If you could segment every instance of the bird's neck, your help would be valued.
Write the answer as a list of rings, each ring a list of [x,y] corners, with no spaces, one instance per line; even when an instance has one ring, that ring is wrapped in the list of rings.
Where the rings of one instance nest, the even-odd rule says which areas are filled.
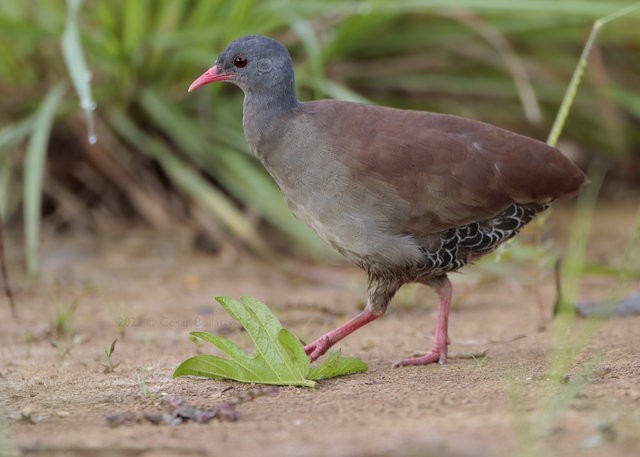
[[[246,139],[255,155],[261,158],[261,145],[267,138],[271,132],[270,128],[278,119],[288,115],[300,105],[293,88],[284,88],[280,87],[273,90],[268,93],[255,94],[250,91],[245,92],[243,108],[243,127]]]

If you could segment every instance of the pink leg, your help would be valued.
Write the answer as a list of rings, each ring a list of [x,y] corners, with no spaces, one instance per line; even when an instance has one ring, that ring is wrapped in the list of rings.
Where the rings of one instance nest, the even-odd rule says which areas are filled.
[[[428,285],[434,288],[440,299],[435,334],[431,352],[423,356],[419,357],[402,360],[396,363],[394,367],[413,365],[425,365],[437,362],[443,365],[446,361],[447,356],[448,336],[448,319],[450,310],[452,290],[451,284],[448,277],[444,276],[435,280],[431,281]]]
[[[367,307],[355,317],[338,328],[323,335],[315,341],[305,346],[305,351],[310,357],[312,362],[314,361],[326,352],[334,344],[361,327],[381,316],[383,314],[370,311]]]

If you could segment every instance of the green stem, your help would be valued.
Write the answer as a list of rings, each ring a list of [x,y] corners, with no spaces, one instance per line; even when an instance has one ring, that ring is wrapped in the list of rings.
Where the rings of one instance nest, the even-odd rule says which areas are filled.
[[[580,83],[587,64],[589,54],[597,36],[604,25],[633,11],[640,8],[640,3],[636,3],[595,21],[588,39],[583,49],[581,56],[572,76],[571,81],[560,106],[551,130],[547,140],[548,145],[555,146],[561,133],[576,95],[578,87]]]

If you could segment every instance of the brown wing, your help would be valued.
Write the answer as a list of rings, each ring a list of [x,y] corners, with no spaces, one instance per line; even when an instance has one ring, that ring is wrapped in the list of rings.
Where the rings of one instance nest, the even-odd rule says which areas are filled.
[[[583,172],[556,149],[536,140],[484,123],[459,117],[426,112],[411,111],[336,101],[309,102],[306,111],[314,115],[332,143],[340,161],[351,170],[353,179],[371,183],[374,188],[380,181],[395,188],[398,196],[410,203],[410,210],[400,225],[404,234],[425,235],[495,216],[512,203],[547,202],[576,194],[585,180]]]

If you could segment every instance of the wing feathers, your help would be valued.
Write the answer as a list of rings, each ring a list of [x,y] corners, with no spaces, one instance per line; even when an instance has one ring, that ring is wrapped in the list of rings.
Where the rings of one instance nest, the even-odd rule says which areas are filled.
[[[403,221],[396,221],[405,233],[422,236],[495,216],[513,203],[545,203],[577,193],[584,181],[583,172],[557,150],[539,141],[480,122],[458,117],[426,112],[410,111],[338,101],[317,101],[304,104],[305,114],[309,115],[323,141],[329,144],[338,161],[342,162],[350,172],[351,178],[365,186],[376,188],[376,182],[391,186],[397,193],[390,198],[400,198],[410,203],[410,210]]]

